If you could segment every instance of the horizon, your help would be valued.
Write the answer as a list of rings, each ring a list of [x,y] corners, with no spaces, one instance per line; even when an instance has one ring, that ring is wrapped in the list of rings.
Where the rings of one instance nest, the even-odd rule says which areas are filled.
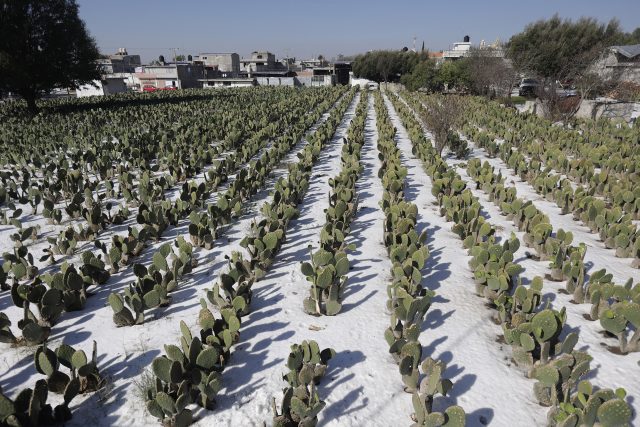
[[[623,0],[612,0],[608,2],[569,0],[560,3],[550,0],[538,1],[533,8],[503,0],[492,1],[490,6],[471,0],[460,0],[452,12],[448,7],[450,3],[416,2],[405,0],[396,1],[393,8],[384,8],[381,0],[341,2],[330,0],[323,2],[321,7],[312,7],[288,0],[274,0],[268,3],[249,1],[240,9],[234,4],[221,4],[198,1],[179,4],[179,10],[171,9],[176,3],[165,0],[134,2],[119,0],[104,2],[78,0],[79,14],[103,54],[113,54],[120,48],[126,48],[129,54],[139,54],[144,64],[163,55],[167,58],[173,58],[174,48],[177,55],[195,55],[206,52],[234,52],[245,58],[253,51],[266,50],[275,54],[277,58],[290,57],[309,59],[322,55],[328,59],[336,58],[339,54],[349,56],[373,50],[413,48],[420,50],[424,40],[425,48],[431,51],[445,50],[468,34],[473,44],[492,43],[498,39],[504,43],[513,35],[523,30],[526,24],[558,14],[562,18],[578,19],[583,16],[595,18],[602,23],[616,17],[625,31],[630,32],[640,25],[636,17],[640,15],[640,2],[633,3]]]

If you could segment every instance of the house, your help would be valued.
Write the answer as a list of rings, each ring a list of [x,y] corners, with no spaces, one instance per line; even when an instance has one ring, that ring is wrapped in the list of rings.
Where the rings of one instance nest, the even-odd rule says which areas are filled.
[[[472,46],[470,41],[470,37],[467,35],[463,38],[464,42],[459,42],[453,43],[452,49],[444,51],[442,56],[443,60],[456,60],[464,57],[469,55]]]
[[[250,75],[255,72],[270,71],[286,70],[286,67],[280,62],[276,62],[274,54],[267,51],[254,51],[248,59],[244,58],[240,60],[241,67],[241,71],[243,71]]]
[[[101,70],[101,74],[127,73],[131,73],[135,72],[135,68],[141,66],[140,55],[129,55],[126,48],[120,48],[116,54],[104,56],[104,57],[98,60],[98,64]]]
[[[636,84],[640,84],[640,43],[635,45],[613,46],[609,47],[605,52],[602,58],[595,64],[595,70],[600,76],[608,78],[615,78],[621,81],[628,81]]]
[[[76,97],[100,96],[125,92],[127,91],[127,87],[125,83],[125,79],[116,77],[104,77],[100,80],[94,80],[92,83],[83,85],[76,89]]]
[[[458,60],[458,59],[470,56],[473,53],[474,49],[481,51],[483,56],[487,56],[499,58],[504,58],[505,54],[504,47],[498,38],[493,44],[488,44],[483,40],[481,40],[480,44],[474,47],[470,41],[470,36],[464,36],[463,42],[457,42],[453,44],[451,49],[443,51],[442,54],[434,57],[437,63],[444,61]],[[432,57],[430,52],[430,57]]]
[[[193,59],[194,63],[203,65],[207,68],[215,69],[223,72],[232,73],[233,76],[237,76],[240,71],[240,56],[236,53],[201,53]]]
[[[141,90],[151,87],[158,89],[162,89],[172,87],[177,89],[198,88],[202,87],[202,81],[205,77],[205,69],[202,64],[188,63],[172,63],[161,65],[150,65],[144,66],[142,72],[135,73],[135,77],[140,81]]]

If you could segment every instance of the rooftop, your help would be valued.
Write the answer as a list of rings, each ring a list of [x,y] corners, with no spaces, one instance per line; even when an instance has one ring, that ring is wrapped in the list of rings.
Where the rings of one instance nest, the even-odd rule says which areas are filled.
[[[612,49],[618,53],[630,59],[635,58],[635,57],[640,55],[640,44],[636,44],[634,45],[612,46],[611,49]]]

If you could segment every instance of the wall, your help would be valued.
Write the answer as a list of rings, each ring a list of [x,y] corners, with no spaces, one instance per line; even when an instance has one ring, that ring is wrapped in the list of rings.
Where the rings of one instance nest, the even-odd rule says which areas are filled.
[[[100,96],[104,95],[103,87],[100,80],[94,80],[92,83],[96,85],[88,84],[82,85],[76,89],[76,97],[80,98],[83,97],[96,96]]]
[[[102,82],[104,94],[112,94],[126,92],[127,90],[127,86],[124,79],[117,79],[108,79]]]
[[[217,66],[219,71],[235,73],[236,76],[240,70],[239,55],[236,53],[226,54],[204,53],[199,56],[199,60],[203,62],[207,66]]]
[[[197,80],[204,78],[204,67],[201,65],[190,64],[188,65],[177,65],[178,77],[180,84],[180,89],[195,88],[201,88],[203,84]]]
[[[294,77],[256,77],[257,84],[261,86],[294,86],[295,82]]]
[[[111,79],[99,80],[94,80],[93,83],[95,86],[88,84],[80,86],[76,91],[76,97],[102,96],[105,95],[125,92],[127,91],[127,87],[123,79],[117,78],[109,78]]]
[[[295,86],[329,86],[333,85],[334,80],[334,76],[329,75],[327,76],[315,76],[306,75],[294,77],[295,81]]]
[[[603,100],[586,100],[582,101],[580,108],[575,116],[582,118],[600,118],[602,117],[614,119],[621,119],[627,122],[635,121],[640,115],[640,103],[618,102],[611,100],[601,99]]]

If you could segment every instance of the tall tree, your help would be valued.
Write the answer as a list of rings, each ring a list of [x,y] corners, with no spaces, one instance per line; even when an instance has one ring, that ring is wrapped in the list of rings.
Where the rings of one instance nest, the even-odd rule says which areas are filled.
[[[470,75],[471,89],[475,94],[489,96],[499,95],[508,97],[517,82],[517,75],[509,61],[502,57],[499,51],[493,48],[474,48],[471,49],[469,56],[465,60],[468,64]]]
[[[353,71],[355,76],[372,80],[379,82],[394,82],[399,80],[402,75],[410,73],[414,66],[422,60],[426,59],[427,53],[417,53],[410,51],[389,51],[382,50],[369,52],[356,56],[353,65]]]
[[[551,120],[559,120],[571,117],[578,110],[579,102],[570,102],[559,93],[557,82],[572,81],[576,86],[593,87],[600,77],[592,72],[594,65],[608,46],[619,44],[624,44],[633,39],[633,34],[625,33],[617,20],[613,19],[607,23],[601,23],[593,18],[582,18],[575,22],[555,16],[547,20],[540,20],[525,27],[524,31],[511,37],[507,49],[507,54],[518,71],[542,79],[537,94],[541,101],[546,114]]]
[[[401,82],[408,90],[413,91],[420,89],[424,89],[430,92],[434,92],[440,90],[441,88],[440,82],[438,78],[438,71],[435,63],[432,59],[427,59],[417,64],[410,73],[402,76]]]
[[[45,92],[57,87],[76,87],[100,78],[99,70],[96,61],[100,55],[95,42],[86,29],[84,23],[78,16],[78,6],[75,0],[0,0],[0,89],[15,92],[24,98],[31,113],[37,112],[36,100]]]

